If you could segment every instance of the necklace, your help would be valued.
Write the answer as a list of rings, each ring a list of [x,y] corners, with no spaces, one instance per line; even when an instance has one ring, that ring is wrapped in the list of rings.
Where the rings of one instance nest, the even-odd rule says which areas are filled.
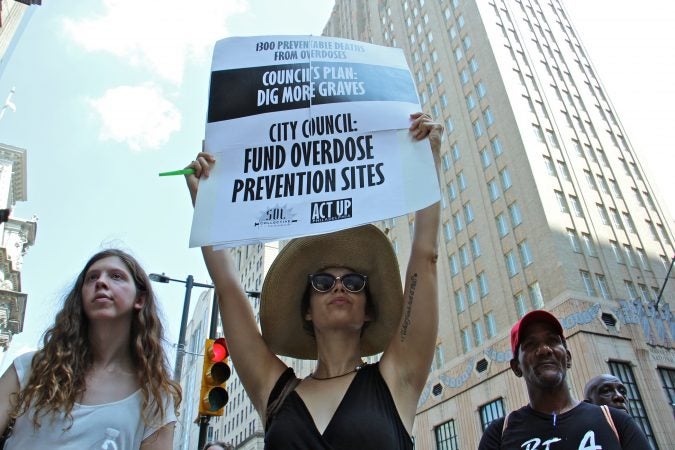
[[[357,372],[364,367],[367,363],[362,361],[361,363],[356,366],[355,367],[355,368],[349,371],[342,374],[329,377],[316,377],[313,373],[309,375],[309,377],[315,380],[321,381],[333,379],[343,377],[352,373]]]

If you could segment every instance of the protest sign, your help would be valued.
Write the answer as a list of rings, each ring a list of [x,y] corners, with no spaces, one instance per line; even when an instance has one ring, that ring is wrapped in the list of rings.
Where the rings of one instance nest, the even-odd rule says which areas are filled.
[[[407,132],[410,114],[420,110],[415,87],[401,50],[342,39],[306,36],[265,36],[225,39],[216,43],[213,58],[205,148],[217,157],[211,176],[201,182],[195,208],[190,246],[211,244],[230,246],[322,233],[396,216],[425,207],[439,199],[435,171],[428,142],[413,142]]]

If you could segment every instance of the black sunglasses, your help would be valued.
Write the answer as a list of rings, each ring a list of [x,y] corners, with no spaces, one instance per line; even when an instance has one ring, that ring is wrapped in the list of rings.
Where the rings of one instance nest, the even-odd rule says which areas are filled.
[[[317,291],[323,293],[330,291],[335,285],[338,279],[340,280],[345,290],[352,293],[356,293],[360,292],[365,288],[367,280],[367,276],[355,273],[348,273],[337,277],[329,273],[317,273],[315,274],[310,274],[309,279],[311,286]]]

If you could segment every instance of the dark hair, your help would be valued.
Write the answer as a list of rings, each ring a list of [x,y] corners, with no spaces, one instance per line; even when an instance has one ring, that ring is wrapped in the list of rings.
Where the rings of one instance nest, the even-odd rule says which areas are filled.
[[[300,312],[303,323],[303,328],[310,336],[315,337],[313,322],[305,319],[310,307],[310,299],[313,288],[308,278],[308,281],[301,300],[301,305]],[[365,322],[361,330],[362,334],[369,324],[377,319],[377,310],[371,293],[369,289],[369,285],[366,281],[364,292],[366,297],[365,312],[372,320]]]
[[[207,442],[202,449],[203,450],[207,450],[209,447],[214,446],[218,446],[222,447],[223,450],[234,450],[234,447],[230,444],[226,443],[222,441],[210,441],[212,442]]]

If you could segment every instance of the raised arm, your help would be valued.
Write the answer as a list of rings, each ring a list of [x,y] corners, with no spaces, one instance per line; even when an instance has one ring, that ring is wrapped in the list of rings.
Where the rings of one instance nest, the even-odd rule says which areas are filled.
[[[212,280],[216,288],[224,332],[232,360],[243,385],[256,408],[264,420],[268,397],[276,381],[286,367],[281,360],[269,350],[259,331],[252,308],[245,292],[240,283],[237,271],[228,252],[224,250],[215,250],[208,245],[202,248],[203,257]],[[195,168],[195,174],[185,176],[193,203],[195,203],[199,179],[208,177],[211,165],[215,163],[214,156],[202,151],[188,167]]]
[[[437,276],[438,238],[440,214],[440,206],[438,202],[416,212],[411,252],[406,271],[402,318],[398,329],[389,344],[381,360],[381,371],[391,390],[404,423],[409,419],[411,427],[420,393],[426,381],[430,365],[433,357],[438,327],[438,297]],[[411,115],[412,123],[409,131],[415,139],[429,138],[436,167],[439,167],[441,138],[443,127],[425,114],[418,113]]]

